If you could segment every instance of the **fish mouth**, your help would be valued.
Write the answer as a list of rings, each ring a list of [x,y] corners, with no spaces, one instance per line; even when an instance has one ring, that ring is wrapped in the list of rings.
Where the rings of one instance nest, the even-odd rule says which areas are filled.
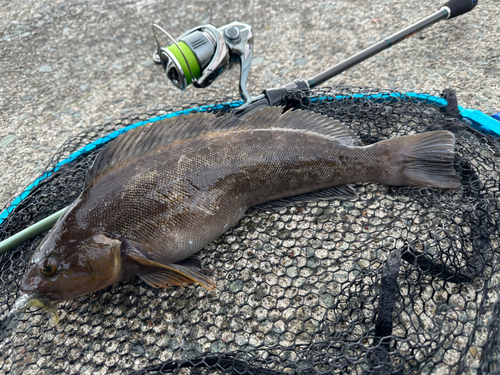
[[[62,298],[56,294],[52,294],[48,296],[38,292],[33,292],[31,293],[24,293],[17,299],[12,308],[9,315],[21,313],[30,307],[33,306],[41,308],[44,311],[53,315],[50,321],[51,325],[57,325],[59,321],[59,316],[56,308],[53,303]]]

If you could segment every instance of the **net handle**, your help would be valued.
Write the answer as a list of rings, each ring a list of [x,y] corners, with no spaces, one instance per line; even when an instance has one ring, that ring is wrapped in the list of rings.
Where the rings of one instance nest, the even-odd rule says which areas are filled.
[[[67,207],[66,207],[34,224],[27,228],[4,240],[0,242],[0,255],[16,247],[20,244],[32,238],[45,231],[50,229],[56,222],[61,215],[66,211]]]

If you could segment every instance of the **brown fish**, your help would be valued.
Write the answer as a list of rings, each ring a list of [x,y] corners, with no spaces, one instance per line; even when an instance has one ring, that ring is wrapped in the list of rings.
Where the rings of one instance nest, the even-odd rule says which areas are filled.
[[[330,118],[310,112],[293,111],[282,114],[282,107],[262,109],[241,120],[229,115],[218,117],[204,112],[168,119],[132,130],[116,139],[99,154],[87,176],[84,191],[59,220],[34,253],[21,283],[21,291],[25,294],[14,309],[19,309],[33,304],[51,309],[48,305],[97,291],[121,280],[137,276],[153,287],[198,283],[210,290],[216,286],[206,274],[194,254],[237,223],[248,208],[268,202],[267,207],[284,206],[317,199],[348,199],[357,196],[348,183],[369,182],[400,186],[430,187],[452,189],[461,186],[452,165],[454,154],[454,135],[446,130],[395,138],[363,147],[354,133],[344,125]]]

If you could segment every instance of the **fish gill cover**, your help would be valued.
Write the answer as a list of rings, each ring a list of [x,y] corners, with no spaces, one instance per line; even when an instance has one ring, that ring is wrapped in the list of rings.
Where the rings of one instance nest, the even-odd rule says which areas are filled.
[[[275,211],[250,209],[241,221],[200,253],[203,264],[212,270],[217,289],[210,291],[200,287],[155,289],[136,279],[116,284],[101,291],[66,302],[59,307],[60,325],[51,326],[44,311],[35,308],[17,317],[7,315],[18,294],[19,281],[32,254],[44,234],[0,256],[0,374],[195,374],[318,374],[322,373],[389,374],[488,374],[497,370],[500,338],[500,288],[498,184],[499,140],[480,134],[426,97],[373,89],[336,87],[308,92],[289,93],[282,104],[289,108],[299,108],[325,114],[346,123],[366,145],[393,137],[443,129],[452,131],[456,138],[455,168],[462,186],[454,191],[362,184],[354,185],[359,197],[352,201],[318,201]],[[59,168],[31,191],[0,225],[0,241],[72,202],[82,191],[86,172],[97,154],[98,147]],[[85,145],[113,131],[148,118],[188,107],[132,116],[85,131],[62,146],[46,170]],[[226,112],[231,106],[222,104],[207,111]]]

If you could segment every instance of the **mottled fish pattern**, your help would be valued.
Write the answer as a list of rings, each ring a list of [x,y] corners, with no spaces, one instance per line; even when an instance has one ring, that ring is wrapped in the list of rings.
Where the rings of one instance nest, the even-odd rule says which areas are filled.
[[[136,276],[155,287],[198,283],[211,290],[215,285],[194,254],[237,223],[248,208],[255,206],[272,208],[318,199],[349,199],[357,196],[351,183],[366,182],[392,185],[454,189],[461,186],[453,168],[454,148],[454,135],[446,130],[400,137],[364,146],[350,129],[336,120],[312,112],[296,111],[283,112],[283,108],[273,107],[260,110],[241,119],[228,115],[218,117],[207,113],[197,113],[165,120],[134,129],[119,137],[101,151],[88,174],[84,191],[59,220],[35,252],[21,283],[21,291],[32,296],[31,300],[59,302],[96,291],[116,282]]]

